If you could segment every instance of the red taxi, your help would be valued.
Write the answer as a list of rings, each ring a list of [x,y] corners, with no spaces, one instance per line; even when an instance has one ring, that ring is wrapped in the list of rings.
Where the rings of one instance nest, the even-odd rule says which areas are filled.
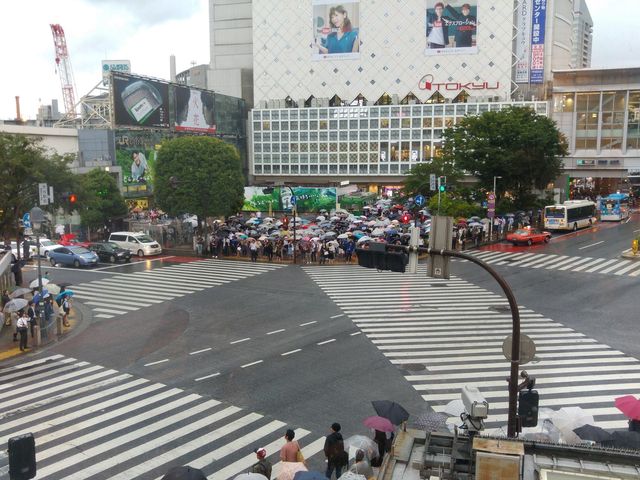
[[[551,237],[551,233],[544,231],[540,231],[535,229],[527,228],[522,228],[524,229],[519,229],[507,235],[506,240],[516,245],[531,245],[535,243],[548,243]]]
[[[63,234],[60,239],[59,244],[65,246],[80,246],[86,248],[88,248],[90,244],[89,242],[82,242],[78,240],[76,234]]]

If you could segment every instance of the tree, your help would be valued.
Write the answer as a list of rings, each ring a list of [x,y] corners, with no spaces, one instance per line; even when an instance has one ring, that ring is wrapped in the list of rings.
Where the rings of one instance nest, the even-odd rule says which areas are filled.
[[[430,190],[430,175],[435,174],[436,178],[440,176],[446,176],[446,181],[449,187],[455,184],[461,178],[462,173],[453,162],[448,161],[439,156],[428,163],[421,163],[415,166],[408,172],[408,176],[403,183],[403,192],[405,196],[414,196],[420,194],[428,198],[438,192]]]
[[[109,173],[101,169],[94,169],[81,176],[81,188],[78,200],[76,205],[81,217],[81,222],[84,226],[95,229],[103,226],[113,219],[123,216],[127,213],[127,206],[115,180]]]
[[[235,213],[241,209],[244,201],[244,180],[240,158],[235,147],[219,139],[208,137],[180,137],[163,142],[158,154],[154,181],[156,201],[161,209],[174,216],[186,213],[196,214],[200,219],[212,216],[226,216]]]
[[[552,120],[542,115],[538,115],[531,108],[513,107],[498,111],[485,112],[481,115],[465,117],[455,126],[445,130],[443,138],[443,158],[454,163],[459,167],[475,175],[486,190],[492,190],[494,176],[500,176],[500,192],[508,191],[513,194],[517,206],[523,207],[530,200],[532,188],[542,189],[562,173],[562,157],[568,153],[565,139]]]
[[[483,215],[484,213],[482,208],[478,205],[453,196],[453,194],[447,193],[440,194],[440,207],[438,210],[438,195],[434,195],[429,201],[428,206],[430,212],[435,215],[439,212],[440,215],[454,217],[454,220],[460,217],[468,218],[474,215]]]
[[[6,240],[18,234],[19,228],[19,222],[23,215],[38,203],[38,183],[45,182],[54,188],[55,204],[42,209],[53,211],[56,207],[61,205],[61,197],[64,192],[73,191],[77,185],[77,176],[70,171],[69,166],[73,159],[72,156],[61,156],[57,154],[49,154],[45,148],[41,145],[39,140],[22,135],[0,134],[0,170],[3,180],[0,184],[0,231]]]

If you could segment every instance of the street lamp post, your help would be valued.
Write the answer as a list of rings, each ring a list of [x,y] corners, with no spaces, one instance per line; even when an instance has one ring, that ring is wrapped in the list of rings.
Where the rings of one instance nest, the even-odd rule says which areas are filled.
[[[30,216],[32,227],[36,234],[37,260],[37,268],[38,290],[40,301],[42,303],[42,295],[43,289],[41,267],[41,253],[40,240],[39,236],[41,232],[42,225],[45,220],[45,212],[37,206],[30,209]],[[42,306],[38,309],[39,313],[39,325],[42,326],[43,322],[44,309]]]
[[[494,199],[497,200],[496,189],[496,184],[497,179],[502,179],[502,176],[494,176],[493,179],[493,190],[492,192],[494,196]],[[490,225],[490,234],[489,238],[491,242],[493,235],[493,227],[495,215],[495,210],[494,211],[494,217],[491,218]],[[495,209],[495,205],[494,208]]]
[[[294,202],[292,202],[293,225],[293,263],[295,264],[297,263],[296,242],[297,238],[296,233],[296,221],[297,211],[296,206]],[[289,186],[284,186],[290,191],[292,198],[296,196],[295,195],[293,189]]]

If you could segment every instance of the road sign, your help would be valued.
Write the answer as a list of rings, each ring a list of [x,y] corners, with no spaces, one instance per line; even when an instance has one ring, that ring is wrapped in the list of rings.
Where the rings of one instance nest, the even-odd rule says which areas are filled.
[[[48,205],[49,203],[49,188],[47,184],[45,183],[39,183],[38,185],[39,199],[39,205],[44,206]]]
[[[22,218],[23,226],[26,228],[31,228],[30,213],[28,212],[24,214]]]
[[[489,201],[495,201],[495,197],[496,198],[494,193],[490,193],[488,196]]]
[[[297,201],[297,197],[294,195],[292,195],[290,199],[290,203],[295,206]]]
[[[494,193],[490,192],[487,197],[488,198],[487,207],[487,214],[488,218],[492,218],[491,219],[495,217],[495,205],[496,207],[495,200],[496,198]]]
[[[436,191],[436,175],[434,174],[430,174],[430,190],[432,191]]]
[[[536,346],[533,340],[528,336],[521,333],[520,336],[520,365],[524,365],[530,362],[535,358],[536,350]],[[508,335],[505,339],[502,346],[503,354],[507,360],[511,360],[512,340],[512,335]]]
[[[423,195],[417,195],[414,201],[416,205],[420,206],[424,205],[425,201],[425,199]]]

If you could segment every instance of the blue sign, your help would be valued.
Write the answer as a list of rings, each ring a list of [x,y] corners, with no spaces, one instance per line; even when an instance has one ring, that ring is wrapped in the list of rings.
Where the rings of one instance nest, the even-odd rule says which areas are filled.
[[[531,46],[531,57],[530,80],[530,84],[542,84],[544,81],[544,53],[545,31],[547,0],[533,0],[532,17]]]
[[[31,228],[30,213],[28,212],[24,214],[22,218],[23,226],[26,228]]]
[[[416,205],[420,206],[424,205],[425,201],[425,199],[423,195],[417,195],[414,200],[416,204]]]
[[[294,195],[292,195],[290,199],[290,203],[295,206],[297,201],[297,197]]]

